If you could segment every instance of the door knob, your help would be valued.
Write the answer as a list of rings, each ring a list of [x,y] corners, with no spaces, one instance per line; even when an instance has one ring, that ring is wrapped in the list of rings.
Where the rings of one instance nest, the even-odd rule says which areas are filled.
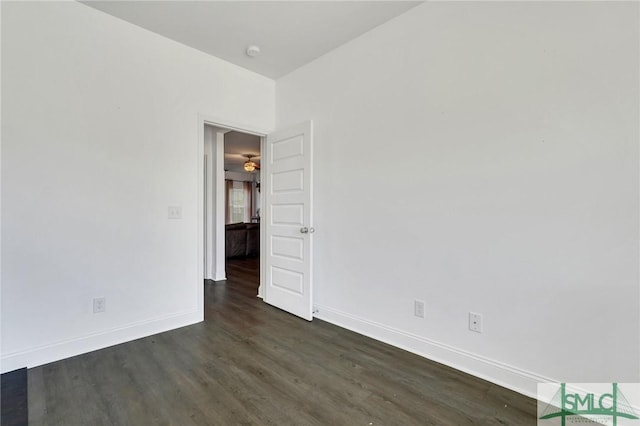
[[[309,228],[305,227],[302,227],[300,230],[301,233],[305,234],[309,233]]]

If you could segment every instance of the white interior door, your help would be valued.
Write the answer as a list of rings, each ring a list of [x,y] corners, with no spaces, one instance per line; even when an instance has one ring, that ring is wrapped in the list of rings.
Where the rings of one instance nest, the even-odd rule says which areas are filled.
[[[312,239],[314,230],[312,219],[312,121],[267,135],[263,157],[263,181],[265,180],[263,223],[266,229],[266,249],[264,278],[265,282],[264,300],[268,303],[307,320],[312,320]]]

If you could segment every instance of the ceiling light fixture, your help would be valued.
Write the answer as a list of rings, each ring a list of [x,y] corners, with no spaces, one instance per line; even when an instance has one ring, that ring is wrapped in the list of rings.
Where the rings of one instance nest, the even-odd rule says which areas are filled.
[[[254,45],[250,45],[252,46],[247,47],[246,51],[246,55],[253,58],[259,55],[261,51],[259,46]]]
[[[245,171],[249,172],[253,172],[257,168],[257,164],[251,160],[254,157],[251,155],[245,155],[249,158],[248,159],[244,164],[243,166]]]

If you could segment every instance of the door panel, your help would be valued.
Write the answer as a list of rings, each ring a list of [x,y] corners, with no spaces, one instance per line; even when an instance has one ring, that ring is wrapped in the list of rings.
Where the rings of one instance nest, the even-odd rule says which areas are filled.
[[[294,127],[273,133],[266,137],[266,151],[262,165],[263,179],[266,183],[264,224],[266,228],[267,252],[265,256],[266,280],[264,299],[267,303],[308,320],[312,320],[312,240],[313,236],[312,211],[312,122],[306,122]]]

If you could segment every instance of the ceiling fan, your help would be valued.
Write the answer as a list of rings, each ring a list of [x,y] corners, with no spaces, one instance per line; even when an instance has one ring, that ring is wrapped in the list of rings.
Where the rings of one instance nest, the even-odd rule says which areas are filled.
[[[260,165],[252,160],[252,158],[258,157],[257,156],[249,154],[245,154],[243,155],[249,159],[243,164],[243,166],[244,170],[248,172],[252,172],[260,169]]]

